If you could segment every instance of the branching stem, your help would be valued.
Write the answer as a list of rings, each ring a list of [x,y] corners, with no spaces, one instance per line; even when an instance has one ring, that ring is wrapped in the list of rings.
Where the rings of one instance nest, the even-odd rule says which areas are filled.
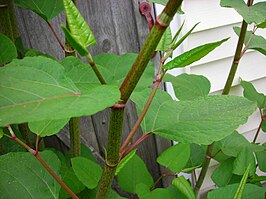
[[[262,109],[259,109],[261,118],[261,121],[256,132],[255,136],[253,140],[253,143],[257,142],[256,141],[262,126],[262,122],[263,123],[265,118],[264,117],[263,112],[262,114]]]

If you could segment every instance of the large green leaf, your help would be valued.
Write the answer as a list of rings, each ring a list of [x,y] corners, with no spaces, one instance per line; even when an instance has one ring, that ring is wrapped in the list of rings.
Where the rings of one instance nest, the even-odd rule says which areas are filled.
[[[115,173],[116,176],[120,171],[128,162],[131,158],[133,158],[136,153],[137,149],[132,150],[127,156],[126,156],[121,160],[117,166]]]
[[[233,175],[233,165],[235,158],[230,158],[222,162],[220,166],[216,169],[215,170],[212,175],[211,178],[212,179],[214,183],[220,187],[224,187],[224,186],[228,185]]]
[[[233,198],[236,191],[237,191],[239,184],[233,184],[217,189],[216,189],[208,193],[208,199],[225,199]],[[265,195],[266,189],[262,187],[257,186],[252,184],[247,184],[245,187],[245,188],[242,195],[242,199],[252,199],[250,198],[259,199],[265,199]]]
[[[188,143],[207,144],[220,140],[229,135],[241,124],[245,123],[249,115],[250,115],[256,110],[256,104],[242,97],[234,96],[210,96],[198,98],[194,100],[177,102],[172,100],[167,100],[168,98],[167,94],[163,94],[162,92],[158,92],[155,97],[143,121],[142,127],[144,132],[152,132],[168,139],[176,141]],[[139,115],[144,106],[145,100],[145,96],[148,96],[149,91],[137,92],[132,96],[132,100],[135,102]]]
[[[216,48],[229,39],[230,38],[228,38],[220,41],[206,44],[199,46],[188,51],[178,56],[171,61],[169,62],[165,65],[164,66],[165,69],[170,70],[174,68],[178,68],[187,66],[199,60],[204,57]]]
[[[243,95],[248,99],[252,101],[258,102],[257,103],[258,107],[260,108],[264,108],[266,105],[266,96],[262,93],[258,93],[254,86],[249,82],[241,80],[241,81],[240,85],[242,86],[244,90]]]
[[[173,180],[172,184],[185,196],[186,196],[187,199],[196,199],[196,197],[191,186],[187,180],[186,180],[184,176],[181,176]]]
[[[52,198],[57,199],[59,195],[60,186],[54,179],[45,169],[37,159],[31,154],[27,152],[18,152],[14,153],[9,153],[5,155],[0,156],[0,169],[1,173],[0,184],[0,199],[17,198],[23,199],[34,198]],[[55,173],[59,174],[60,165],[60,161],[54,153],[50,151],[39,152],[40,155],[45,161],[53,170]]]
[[[72,168],[68,168],[67,170],[63,172],[62,177],[63,182],[76,194],[82,191],[85,187],[79,180],[76,176]],[[67,192],[62,188],[61,187],[59,195],[59,199],[65,199],[69,198],[69,196]]]
[[[49,136],[53,135],[57,133],[68,123],[69,119],[70,118],[65,118],[67,119],[51,120],[46,120],[31,122],[28,123],[30,130],[34,133],[42,137]]]
[[[266,55],[266,39],[264,37],[257,35],[254,34],[252,37],[252,38],[248,45],[248,49],[253,49],[258,51],[265,55]],[[244,44],[245,42],[245,46],[247,44],[251,36],[252,32],[253,31],[247,31],[246,34]],[[240,29],[239,27],[235,27],[233,28],[235,33],[239,36],[240,34]]]
[[[137,184],[142,183],[150,187],[153,185],[153,180],[150,174],[147,169],[145,164],[141,158],[140,158],[136,155],[135,154],[121,170],[118,174],[118,183],[121,189],[123,189],[125,191],[132,193],[136,193]]]
[[[15,0],[16,5],[17,5],[24,8],[32,10],[34,12],[44,19],[45,21],[49,21],[59,14],[59,13],[63,11],[64,9],[63,5],[62,0]]]
[[[0,49],[0,64],[5,64],[11,61],[17,57],[17,52],[15,44],[13,43],[11,39],[10,39],[6,36],[4,34],[0,33],[0,44],[1,42]]]
[[[221,6],[224,7],[234,8],[244,19],[248,24],[254,23],[259,24],[266,21],[266,2],[261,2],[257,3],[250,7],[247,6],[244,0],[221,0]]]
[[[165,31],[161,39],[156,48],[156,51],[160,51],[164,52],[168,50],[172,41],[172,35],[170,27],[168,27]]]
[[[85,48],[96,44],[96,41],[88,25],[84,19],[81,15],[76,7],[72,1],[73,0],[63,0],[64,5],[66,13],[66,16],[68,24],[70,31],[71,34],[78,43]]]
[[[199,97],[207,96],[209,94],[211,85],[210,84],[209,80],[205,77],[200,75],[188,74],[182,74],[176,77],[173,76],[169,74],[167,74],[164,79],[164,81],[172,83],[176,97],[180,100],[190,100]]]
[[[77,177],[87,188],[92,189],[96,187],[98,187],[97,186],[102,174],[102,170],[101,166],[90,160],[86,158],[82,157],[76,157],[71,159],[72,166],[75,173]]]
[[[255,158],[252,152],[249,148],[245,147],[240,151],[235,160],[233,166],[233,173],[239,175],[243,175],[248,167],[250,167],[249,172],[249,173],[251,176],[255,174],[256,170],[256,165]]]
[[[179,173],[186,165],[189,159],[190,155],[190,145],[188,144],[184,144],[180,143],[170,147],[162,153],[160,155],[157,159],[157,162],[162,165],[168,168],[172,171],[176,173]]]
[[[121,84],[124,80],[127,74],[135,60],[137,56],[137,54],[130,53],[119,56],[112,54],[101,54],[94,56],[94,60],[96,64],[101,66],[106,70],[99,69],[108,84],[109,83],[114,84],[120,86]],[[135,90],[142,90],[143,88],[147,88],[152,84],[154,77],[154,69],[153,65],[150,61],[144,72],[137,85]]]
[[[0,126],[4,126],[8,124],[45,120],[53,120],[92,114],[111,106],[119,99],[120,94],[118,89],[114,86],[89,84],[83,83],[74,84],[71,79],[66,77],[64,69],[58,62],[44,57],[27,57],[21,60],[13,60],[11,63],[0,69]]]

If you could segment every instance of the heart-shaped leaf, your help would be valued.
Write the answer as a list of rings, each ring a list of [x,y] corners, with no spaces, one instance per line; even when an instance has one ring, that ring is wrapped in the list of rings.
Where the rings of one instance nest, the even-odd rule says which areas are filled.
[[[117,87],[109,85],[79,83],[75,85],[71,79],[66,77],[63,66],[57,62],[48,58],[42,57],[27,57],[21,60],[13,60],[11,63],[0,69],[0,126],[4,126],[8,124],[35,121],[61,119],[86,115],[90,115],[113,105],[119,98],[120,94]]]
[[[167,100],[168,95],[160,91],[155,97],[143,121],[143,132],[152,132],[168,139],[180,142],[203,144],[211,144],[212,142],[220,140],[229,135],[241,124],[245,123],[249,115],[250,115],[256,110],[256,104],[242,97],[234,96],[212,96],[202,97],[191,100],[177,102],[172,100]],[[132,99],[135,102],[139,115],[144,106],[145,100],[144,101],[146,95],[147,97],[150,91],[144,91],[133,94]]]
[[[63,11],[64,9],[63,5],[62,0],[15,0],[16,5],[17,5],[24,8],[32,10],[34,12],[44,19],[45,21],[49,21],[59,14],[59,13]]]

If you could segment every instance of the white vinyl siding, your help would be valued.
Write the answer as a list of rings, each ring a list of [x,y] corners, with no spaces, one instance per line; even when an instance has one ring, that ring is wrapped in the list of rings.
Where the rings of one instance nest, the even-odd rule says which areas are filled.
[[[220,94],[223,88],[233,59],[238,37],[233,30],[234,26],[241,26],[242,19],[234,9],[224,8],[220,7],[220,0],[184,0],[182,9],[183,8],[185,15],[181,16],[179,20],[173,21],[172,28],[174,33],[180,25],[181,21],[185,20],[185,28],[184,33],[194,26],[196,23],[201,22],[200,23],[184,43],[181,49],[184,52],[202,44],[213,42],[230,37],[230,39],[205,57],[182,70],[177,70],[171,73],[175,75],[181,72],[203,75],[209,79],[211,83],[211,92],[214,94]],[[254,85],[259,92],[266,93],[266,57],[260,53],[252,50],[248,50],[241,60],[236,74],[230,94],[233,95],[242,95],[242,90],[239,85],[240,81],[240,77],[244,80],[249,81]],[[260,121],[260,116],[258,110],[249,118],[248,123],[238,128],[238,131],[244,135],[248,140],[253,140],[256,131]],[[214,188],[214,185],[210,178],[211,173],[217,166],[216,162],[212,161],[211,165],[212,165],[202,187],[202,191]],[[266,133],[261,133],[257,141],[262,142],[266,141]],[[259,30],[255,33],[266,37],[266,30]],[[251,25],[248,29],[252,29]],[[169,90],[171,93],[171,89],[169,86]],[[178,55],[181,52],[177,52]]]

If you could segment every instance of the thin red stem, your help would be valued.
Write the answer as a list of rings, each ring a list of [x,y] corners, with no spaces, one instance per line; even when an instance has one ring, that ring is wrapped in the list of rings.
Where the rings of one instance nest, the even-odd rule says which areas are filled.
[[[255,136],[253,140],[253,143],[257,142],[256,141],[262,126],[262,124],[265,118],[263,114],[261,109],[259,109],[261,118],[261,121],[256,132]]]
[[[251,41],[252,40],[255,33],[257,29],[257,28],[255,25],[249,39],[245,45],[245,46],[241,53],[240,58],[241,60],[242,57],[248,49],[248,47]]]
[[[69,189],[69,188],[57,175],[46,163],[36,151],[29,146],[23,142],[18,138],[14,135],[10,136],[6,135],[6,136],[11,138],[11,139],[15,141],[22,146],[38,159],[39,161],[43,166],[52,176],[61,186],[72,198],[77,199],[79,198]],[[11,130],[13,132],[10,126],[8,126],[9,131]]]
[[[122,154],[120,160],[123,158],[133,150],[136,148],[138,148],[136,147],[153,133],[150,132],[148,133],[147,133],[142,136],[133,144]]]
[[[166,70],[162,75],[162,76],[157,77],[157,78],[151,93],[149,97],[141,114],[136,122],[134,126],[127,137],[120,149],[120,153],[123,153],[132,140],[136,132],[145,116],[150,106],[155,95],[159,85],[166,72]]]

